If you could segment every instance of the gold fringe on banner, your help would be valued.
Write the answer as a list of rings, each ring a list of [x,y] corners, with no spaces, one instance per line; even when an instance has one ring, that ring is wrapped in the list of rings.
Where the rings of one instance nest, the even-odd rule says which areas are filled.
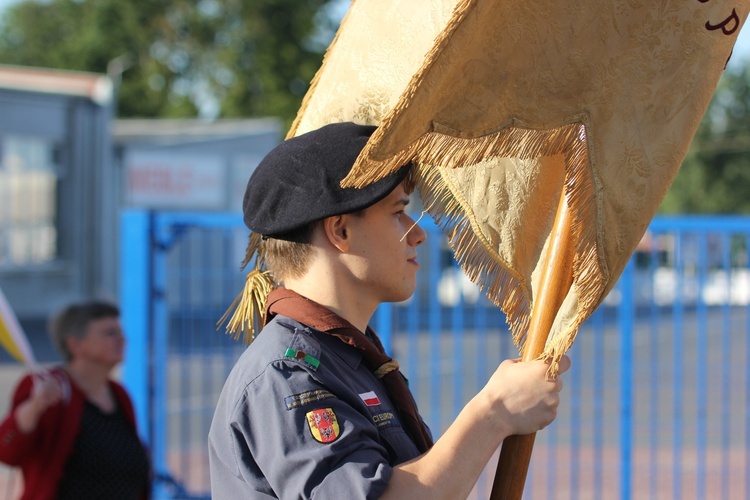
[[[361,171],[362,176],[351,172],[349,182],[359,184],[364,177],[369,182],[401,161],[413,161],[417,166],[412,171],[425,208],[448,237],[456,259],[466,274],[497,305],[505,312],[516,344],[522,353],[529,322],[533,298],[531,283],[504,260],[492,243],[486,240],[470,204],[462,198],[446,173],[452,168],[464,164],[475,164],[497,157],[533,158],[564,153],[566,198],[572,214],[572,232],[578,258],[575,263],[574,286],[577,292],[579,310],[585,313],[562,325],[556,334],[550,337],[543,356],[553,358],[553,372],[559,359],[573,343],[583,318],[592,312],[603,298],[601,291],[609,274],[597,249],[597,227],[584,221],[595,220],[596,202],[594,180],[586,139],[585,123],[574,123],[552,130],[537,130],[518,128],[498,130],[494,135],[471,139],[454,137],[433,132],[419,140],[430,142],[429,147],[410,148]]]

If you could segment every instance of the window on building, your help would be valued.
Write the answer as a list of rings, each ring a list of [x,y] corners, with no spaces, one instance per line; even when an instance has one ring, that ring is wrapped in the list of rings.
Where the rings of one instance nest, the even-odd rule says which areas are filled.
[[[0,136],[0,267],[10,267],[42,264],[53,260],[57,257],[56,196],[58,173],[54,156],[54,144],[47,140],[35,137],[23,136]]]

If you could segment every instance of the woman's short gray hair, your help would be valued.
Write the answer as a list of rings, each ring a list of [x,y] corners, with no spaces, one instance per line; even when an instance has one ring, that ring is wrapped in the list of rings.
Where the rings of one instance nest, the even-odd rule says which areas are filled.
[[[72,355],[67,347],[66,338],[83,338],[91,321],[109,317],[119,318],[120,314],[119,308],[113,304],[101,301],[89,301],[68,305],[52,318],[49,324],[49,332],[54,345],[63,358],[67,362],[71,361]]]

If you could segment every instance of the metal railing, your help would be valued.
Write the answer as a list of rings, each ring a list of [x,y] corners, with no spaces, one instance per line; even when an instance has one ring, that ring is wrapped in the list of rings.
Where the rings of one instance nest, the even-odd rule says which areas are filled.
[[[523,498],[581,499],[586,498],[750,498],[750,341],[750,219],[713,217],[655,218],[642,245],[626,269],[617,286],[582,328],[569,354],[574,365],[564,378],[565,387],[556,422],[538,434]],[[121,303],[128,344],[122,379],[132,395],[137,411],[139,427],[153,454],[156,498],[205,498],[210,497],[206,439],[215,404],[225,378],[243,348],[214,325],[242,287],[244,276],[238,268],[243,256],[247,233],[238,214],[128,212],[122,216]],[[382,305],[372,322],[390,352],[398,359],[430,427],[438,437],[472,396],[478,392],[503,359],[518,356],[501,313],[458,270],[440,232],[429,220],[421,222],[430,237],[420,251],[421,276],[414,297],[405,303]],[[490,465],[471,496],[488,498],[495,464]]]

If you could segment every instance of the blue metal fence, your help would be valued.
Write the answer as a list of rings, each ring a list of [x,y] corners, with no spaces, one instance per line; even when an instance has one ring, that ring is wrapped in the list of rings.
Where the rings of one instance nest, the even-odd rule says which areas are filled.
[[[750,498],[750,364],[750,270],[750,218],[656,218],[642,247],[629,264],[614,291],[581,330],[570,353],[574,365],[564,378],[565,386],[557,421],[538,435],[523,498],[585,499],[616,498]],[[245,275],[239,271],[247,234],[238,215],[194,213],[156,213],[129,211],[122,216],[121,307],[129,342],[122,377],[136,404],[139,426],[153,453],[156,498],[208,498],[209,490],[206,439],[216,398],[242,346],[217,330],[215,323],[241,289]],[[444,240],[430,220],[422,223],[430,238],[420,252],[421,275],[415,297],[404,303],[383,305],[374,317],[373,325],[403,368],[425,419],[436,434],[442,433],[469,399],[483,386],[501,360],[518,355],[500,311],[489,303],[455,266]],[[471,497],[487,498],[494,474],[494,463],[479,481]]]

